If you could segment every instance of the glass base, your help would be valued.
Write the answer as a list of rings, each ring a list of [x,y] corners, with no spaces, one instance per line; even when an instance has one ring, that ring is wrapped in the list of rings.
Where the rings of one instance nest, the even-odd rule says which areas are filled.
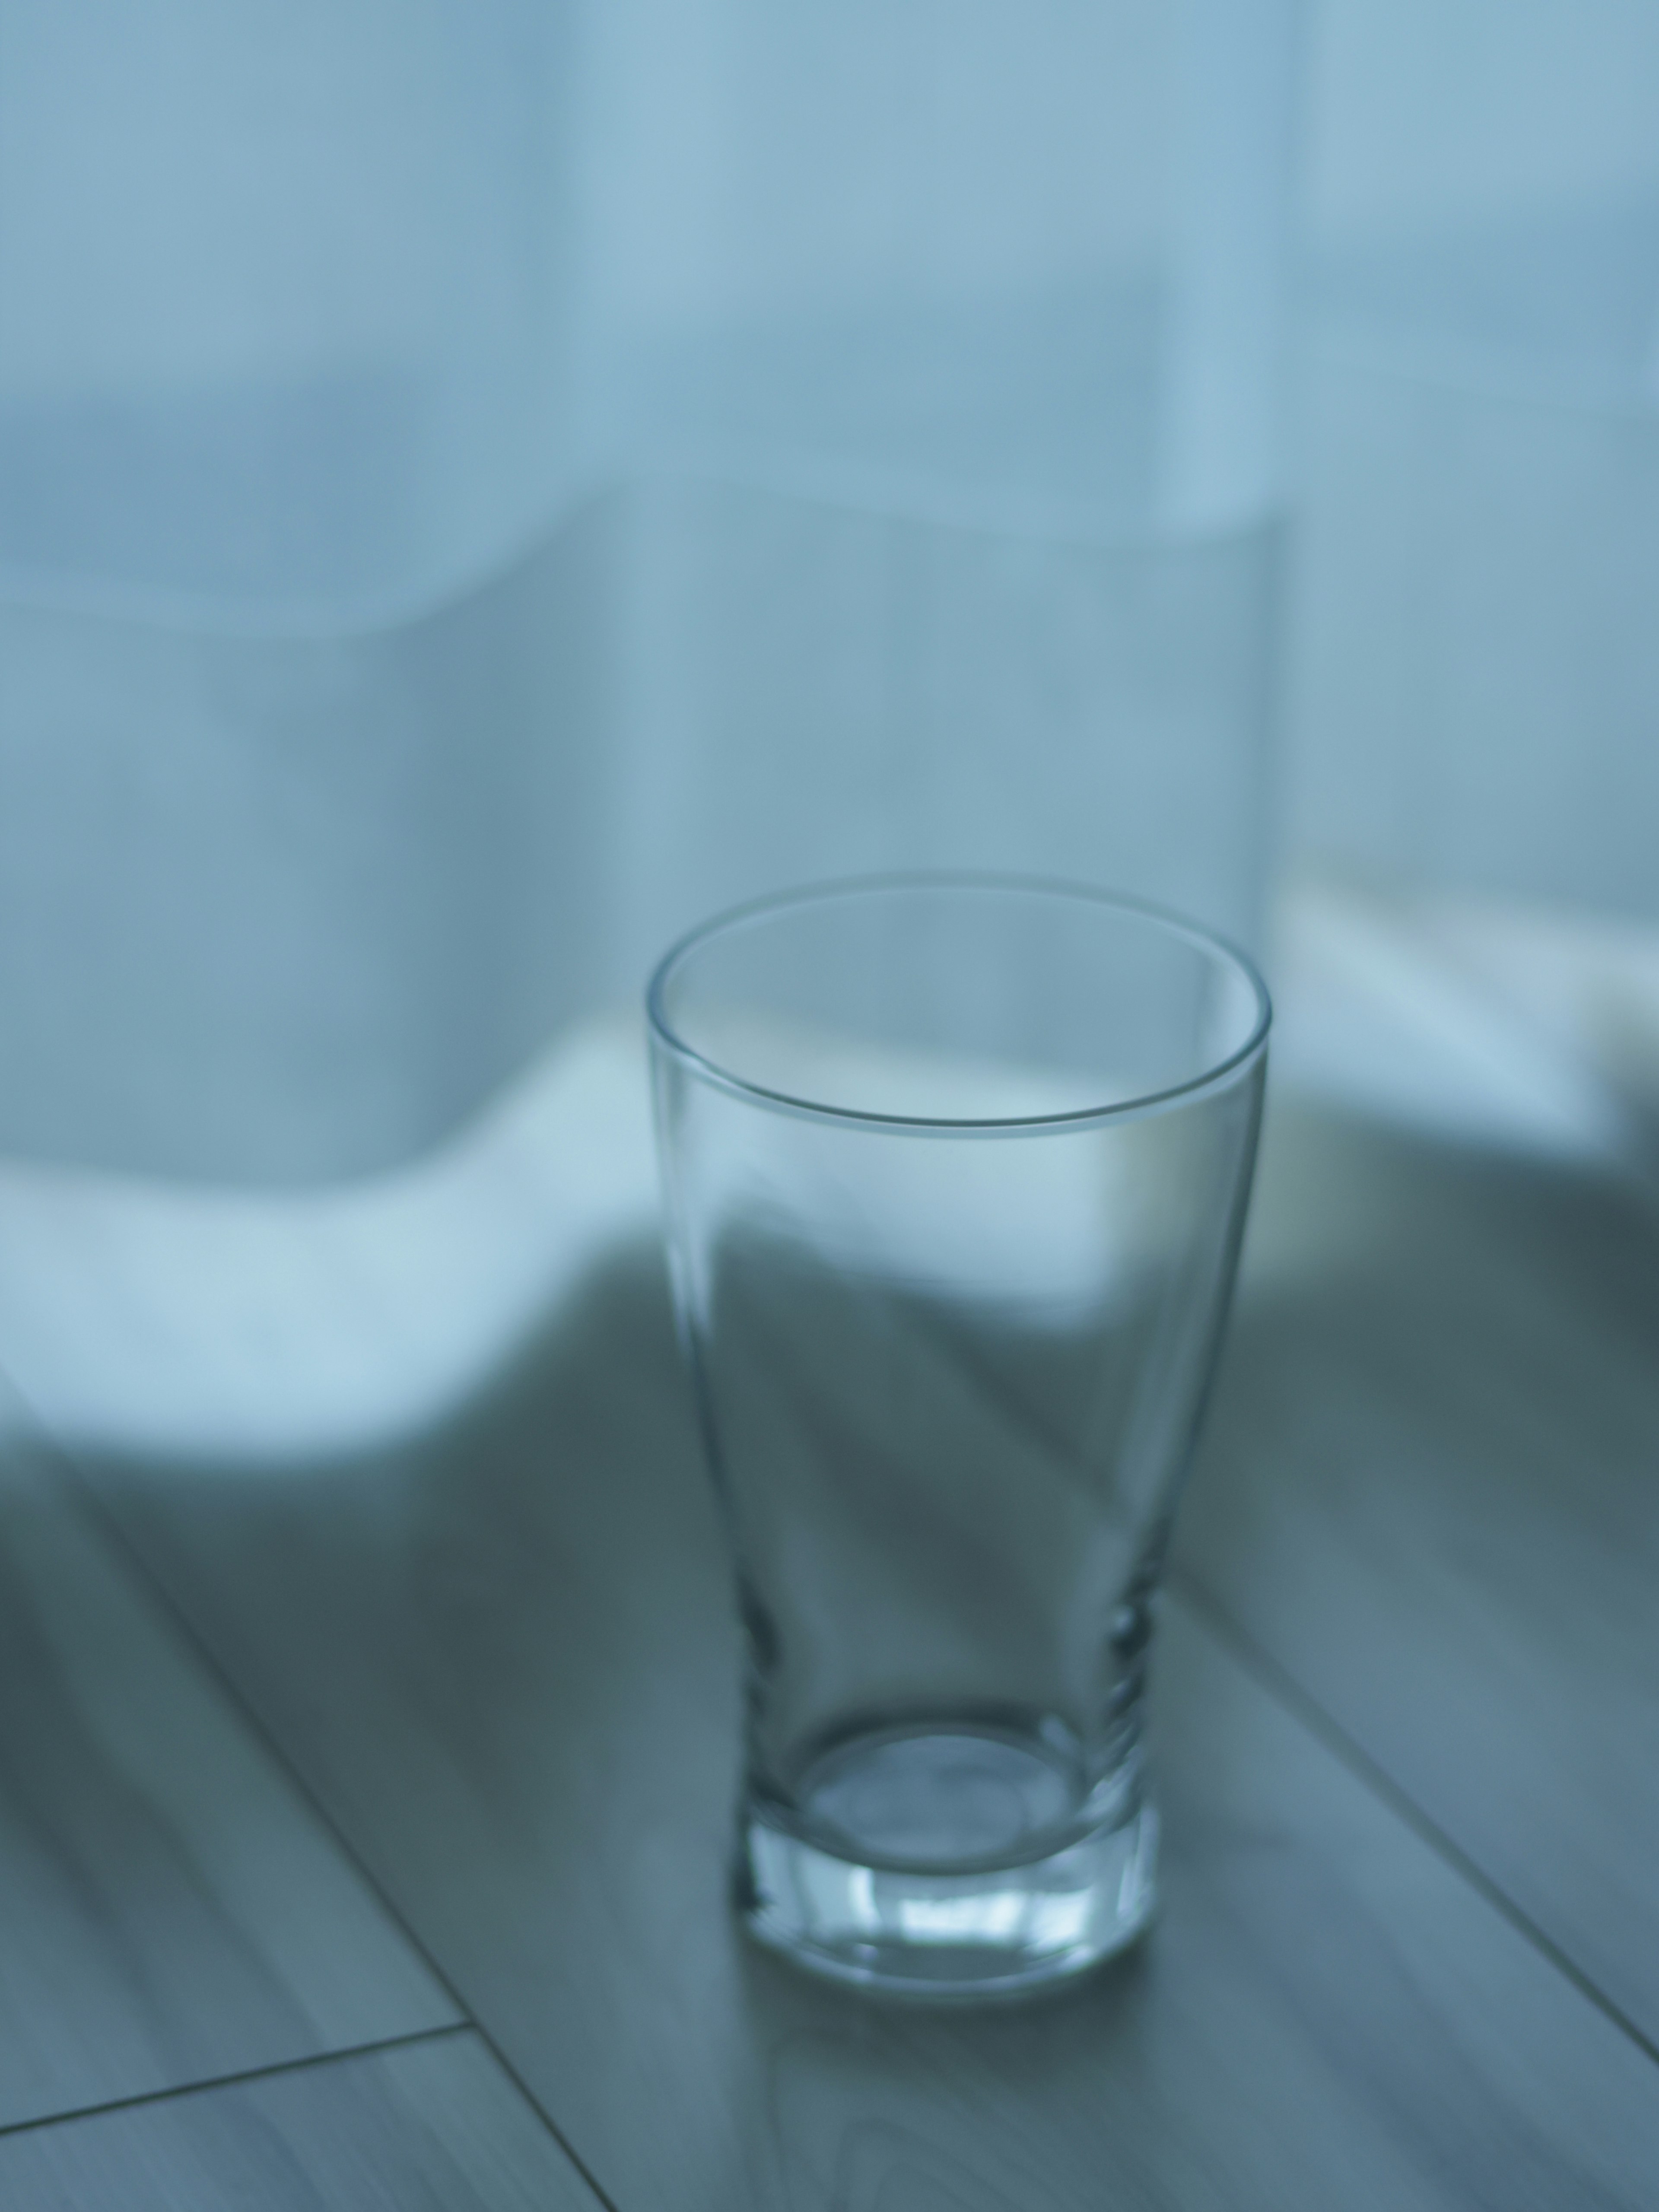
[[[1079,1834],[1075,1822],[1058,1823],[1056,1765],[1030,1744],[975,1730],[890,1732],[844,1747],[818,1767],[801,1796],[814,1834],[793,1834],[757,1812],[746,1825],[740,1886],[747,1925],[757,1940],[817,1973],[890,1996],[942,2001],[1019,1996],[1086,1971],[1127,1947],[1147,1924],[1155,1902],[1158,1819],[1129,1775],[1121,1788],[1094,1794],[1103,1816]],[[1042,1830],[1059,1826],[1059,1848],[1042,1850]]]

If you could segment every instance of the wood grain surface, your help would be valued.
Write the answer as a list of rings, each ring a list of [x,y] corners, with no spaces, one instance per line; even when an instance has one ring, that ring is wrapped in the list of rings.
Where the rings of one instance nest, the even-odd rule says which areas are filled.
[[[598,2203],[535,2112],[470,2032],[386,2051],[321,2063],[0,2136],[0,2200],[9,2212],[595,2212]]]
[[[148,1591],[139,1587],[8,1406],[0,1437],[0,2125],[438,2026],[457,2017],[453,2005],[271,1756],[258,1744]]]
[[[594,1272],[509,1374],[421,1442],[301,1471],[104,1462],[91,1471],[139,1547],[599,2183],[625,2212],[1048,2212],[1048,2208],[1408,2208],[1650,2206],[1659,2165],[1659,2069],[1462,1875],[1176,1604],[1170,1609],[1155,1681],[1168,1869],[1165,1914],[1146,1948],[1081,1989],[1024,2010],[951,2016],[888,2008],[817,1986],[744,1945],[725,1911],[723,1875],[734,1766],[736,1660],[726,1577],[653,1253],[633,1252]],[[1415,1622],[1407,1582],[1400,1634]]]
[[[1281,1103],[1263,1161],[1253,1262],[1177,1543],[1181,1563],[1483,1872],[1653,2041],[1659,2044],[1659,1212],[1641,1186],[1520,1156],[1469,1152]]]

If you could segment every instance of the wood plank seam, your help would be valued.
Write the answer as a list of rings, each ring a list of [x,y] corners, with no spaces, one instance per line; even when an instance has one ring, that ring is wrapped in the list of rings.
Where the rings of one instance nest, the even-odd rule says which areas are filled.
[[[462,2017],[453,2026],[417,2035],[472,2032],[606,2212],[621,2211],[506,2054],[464,2002],[451,1978],[386,1892],[379,1880],[221,1662],[213,1650],[153,1571],[74,1457],[48,1430],[27,1395],[3,1365],[0,1376],[33,1422],[33,1440],[46,1461],[108,1545],[127,1575],[158,1609],[235,1714],[364,1884]],[[144,2102],[220,2085],[204,2081],[145,2096],[20,2124],[23,2127],[44,2125],[136,2101]],[[303,2066],[356,2054],[338,2051],[289,2063]],[[264,2071],[289,2070],[282,2065]]]
[[[1249,1634],[1189,1569],[1176,1565],[1168,1571],[1167,1583],[1265,1692],[1426,1844],[1645,2057],[1659,2066],[1659,2045],[1649,2037],[1319,1703],[1288,1670]]]
[[[100,2115],[173,2101],[279,2075],[307,2071],[410,2047],[467,2036],[478,2037],[480,2033],[469,2019],[450,2024],[242,2069],[0,2124],[0,2139],[60,2126]]]

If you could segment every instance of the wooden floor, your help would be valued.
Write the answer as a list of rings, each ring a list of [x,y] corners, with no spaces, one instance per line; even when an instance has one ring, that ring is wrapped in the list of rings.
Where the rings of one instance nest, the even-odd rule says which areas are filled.
[[[473,1364],[428,1417],[278,1448],[220,1408],[213,1437],[185,1449],[88,1415],[37,1310],[0,1348],[13,1383],[0,1415],[0,2195],[4,2208],[618,2207],[624,2212],[1593,2212],[1659,2205],[1659,1221],[1638,1184],[1538,1156],[1456,1146],[1282,1098],[1274,1104],[1243,1291],[1165,1602],[1154,1691],[1167,1870],[1162,1918],[1138,1952],[1059,1998],[977,2015],[887,2008],[811,1984],[740,1942],[722,1903],[735,1723],[735,1652],[720,1553],[653,1244],[634,1226],[586,1241],[492,1366]],[[325,1298],[331,1358],[383,1358],[396,1298],[378,1277],[342,1269]],[[134,1368],[184,1358],[126,1270],[99,1325]],[[562,1198],[544,1181],[524,1205],[556,1237]]]

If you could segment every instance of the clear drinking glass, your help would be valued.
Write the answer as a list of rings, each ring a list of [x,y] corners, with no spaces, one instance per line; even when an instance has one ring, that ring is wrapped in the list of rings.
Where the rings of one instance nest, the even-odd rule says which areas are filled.
[[[1143,1927],[1153,1902],[1157,1824],[1141,1771],[1142,1707],[1154,1598],[1176,1500],[1216,1358],[1243,1223],[1261,1103],[1270,1005],[1254,968],[1223,941],[1171,915],[1080,889],[1008,878],[884,878],[808,890],[738,909],[687,937],[660,964],[648,991],[655,1095],[676,1308],[733,1556],[748,1656],[745,1760],[735,1888],[752,1932],[799,1962],[846,1981],[907,1995],[975,1997],[1036,1988],[1119,1950]]]

